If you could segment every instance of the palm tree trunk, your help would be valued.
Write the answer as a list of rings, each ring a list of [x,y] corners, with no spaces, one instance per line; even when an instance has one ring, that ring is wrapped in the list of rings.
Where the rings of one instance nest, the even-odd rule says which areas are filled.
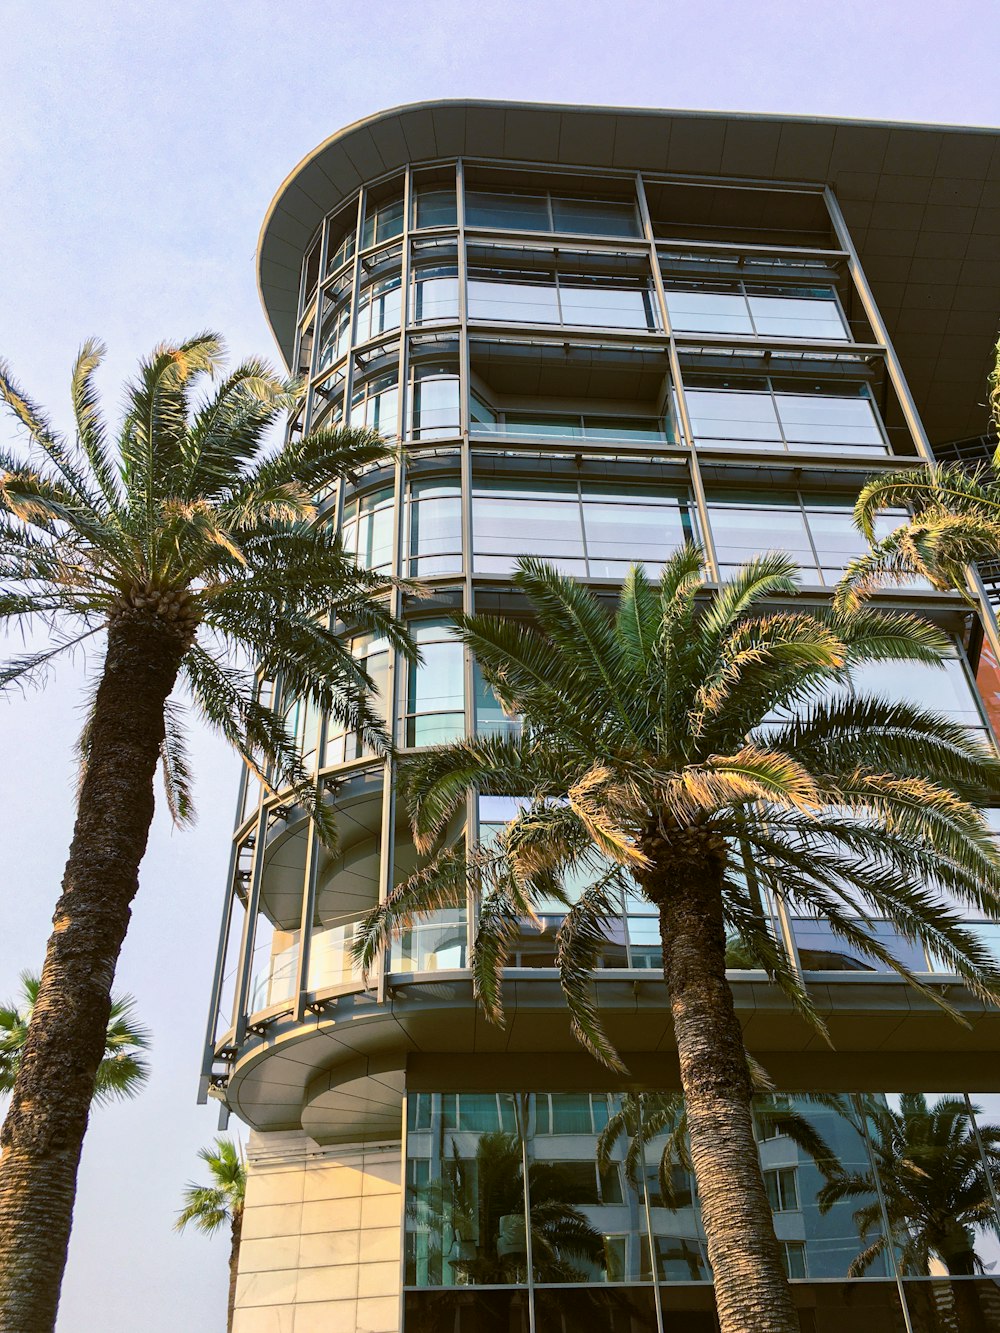
[[[80,795],[73,837],[29,1033],[0,1141],[0,1333],[48,1333],[54,1326],[72,1219],[77,1172],[97,1070],[103,1056],[114,975],[153,815],[153,780],[164,729],[164,704],[173,687],[186,644],[177,631],[147,613],[129,610],[116,617],[109,627],[106,657],[92,721],[88,767]]]
[[[760,1166],[751,1110],[752,1091],[741,1029],[725,973],[725,940],[721,888],[724,848],[706,845],[695,858],[671,858],[668,867],[661,863],[642,885],[659,908],[661,938],[687,1116],[692,1160],[712,1269],[721,1333],[799,1333],[799,1325],[784,1269]]]
[[[231,1246],[229,1262],[229,1285],[227,1315],[227,1333],[232,1333],[234,1319],[241,1239],[242,1219],[242,1209],[235,1209],[231,1221]]]

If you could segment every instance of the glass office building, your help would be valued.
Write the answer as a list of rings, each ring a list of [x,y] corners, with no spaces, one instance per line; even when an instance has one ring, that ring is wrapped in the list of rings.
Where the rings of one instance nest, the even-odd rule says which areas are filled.
[[[423,656],[410,668],[379,639],[339,626],[376,684],[385,722],[399,751],[513,728],[450,627],[452,611],[522,612],[509,577],[517,554],[538,554],[597,589],[613,590],[632,561],[653,572],[685,538],[700,541],[716,581],[760,548],[789,550],[802,568],[799,603],[821,605],[859,544],[850,509],[866,476],[929,459],[932,448],[985,429],[984,388],[1000,295],[1000,135],[985,131],[685,113],[448,102],[387,111],[333,136],[294,171],[276,196],[261,232],[258,275],[265,309],[288,365],[310,385],[290,432],[364,423],[405,446],[397,460],[319,498],[360,564],[421,582],[422,597],[395,594]],[[290,797],[243,779],[205,1051],[203,1089],[253,1129],[236,1333],[316,1329],[703,1333],[716,1326],[696,1190],[682,1153],[663,1153],[682,1112],[655,918],[641,898],[624,897],[596,974],[602,1014],[630,1069],[625,1080],[607,1074],[574,1045],[554,969],[556,914],[521,932],[508,959],[506,1029],[491,1028],[476,1010],[467,965],[476,903],[427,917],[398,939],[366,987],[350,959],[357,923],[416,863],[390,770],[352,734],[271,679],[260,692],[286,718],[339,817],[340,847],[326,852]],[[759,1112],[759,1153],[804,1330],[999,1331],[1000,1017],[971,996],[934,954],[875,921],[882,943],[965,1015],[965,1027],[810,919],[771,903],[774,932],[812,992],[835,1041],[828,1051],[768,983],[734,956],[731,980],[748,1045],[777,1087]],[[945,669],[870,667],[858,684],[931,705],[989,737],[994,697],[980,666],[1000,657],[990,605],[910,586],[883,597],[931,616],[953,637]],[[485,839],[510,816],[509,801],[481,796],[453,836]],[[906,1174],[916,1152],[923,1188]]]

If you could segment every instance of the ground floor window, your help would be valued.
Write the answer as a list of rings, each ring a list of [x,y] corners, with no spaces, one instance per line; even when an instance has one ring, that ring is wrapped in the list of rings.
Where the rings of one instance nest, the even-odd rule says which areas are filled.
[[[672,1092],[625,1093],[559,1091],[407,1093],[404,1307],[406,1333],[445,1328],[463,1333],[596,1330],[600,1333],[708,1333],[715,1328],[709,1257],[696,1186],[684,1146],[682,1097]],[[965,1328],[1000,1333],[1000,1286],[992,1275],[1000,1261],[1000,1227],[996,1206],[1000,1166],[1000,1097],[958,1094],[780,1093],[758,1103],[758,1152],[776,1231],[806,1331],[851,1327],[852,1333],[958,1333]]]

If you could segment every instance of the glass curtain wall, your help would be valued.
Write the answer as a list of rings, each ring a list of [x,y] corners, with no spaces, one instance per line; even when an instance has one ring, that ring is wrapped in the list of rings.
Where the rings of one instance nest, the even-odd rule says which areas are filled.
[[[657,1305],[665,1332],[704,1333],[712,1327],[711,1271],[694,1182],[682,1134],[683,1099],[678,1092],[619,1093],[558,1091],[503,1093],[410,1091],[407,1097],[404,1305],[406,1333],[445,1327],[471,1331],[523,1326],[525,1303],[532,1302],[536,1329],[657,1330]],[[1000,1133],[982,1099],[940,1094],[773,1094],[756,1100],[758,1152],[785,1264],[806,1328],[825,1333],[849,1327],[860,1333],[904,1330],[901,1290],[914,1333],[1000,1330],[1000,1289],[988,1273],[999,1251],[995,1189]]]

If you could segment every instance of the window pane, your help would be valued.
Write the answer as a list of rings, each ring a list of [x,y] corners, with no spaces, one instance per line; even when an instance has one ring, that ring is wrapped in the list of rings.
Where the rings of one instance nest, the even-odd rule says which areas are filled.
[[[772,494],[747,492],[745,504],[724,503],[709,496],[709,514],[720,567],[726,576],[764,550],[779,550],[789,553],[805,571],[815,574],[816,566],[803,515],[794,496],[779,497]]]
[[[513,193],[472,189],[466,191],[466,225],[518,229],[549,231],[550,227],[547,197],[543,194]]]
[[[687,389],[686,400],[696,441],[705,443],[762,444],[773,447],[781,447],[781,433],[771,395],[766,392],[739,392],[727,389]]]
[[[473,494],[473,534],[474,566],[477,571],[505,573],[512,569],[516,555],[529,554],[551,560],[568,572],[586,573],[579,501],[575,490],[555,484],[551,487],[536,483],[481,482],[475,486]]]
[[[669,284],[665,292],[672,328],[685,332],[705,332],[746,336],[754,332],[744,296],[740,292],[736,282],[712,284]]]
[[[675,496],[644,493],[637,487],[634,492],[623,487],[621,496],[584,491],[583,498],[585,531],[590,574],[594,577],[621,577],[632,563],[643,563],[653,574],[676,547],[694,535],[687,503]]]
[[[559,295],[563,323],[603,327],[653,329],[658,327],[651,293],[647,283],[613,283],[605,279],[560,276]]]
[[[359,295],[356,341],[362,342],[399,327],[401,306],[400,292],[401,276],[397,273],[376,282],[364,289]]]
[[[457,220],[455,187],[451,186],[419,187],[416,192],[416,210],[415,227],[421,228],[456,225]]]
[[[877,421],[873,402],[856,388],[854,396],[834,392],[798,393],[776,391],[777,408],[790,448],[805,444],[820,446],[841,445],[846,448],[867,451],[888,452]]]
[[[636,236],[640,235],[635,206],[630,202],[573,198],[553,195],[552,203],[555,230],[600,235],[615,235]]]
[[[457,483],[425,481],[412,484],[409,514],[409,576],[456,572],[461,570],[461,501]]]
[[[469,318],[515,323],[526,322],[558,323],[560,318],[556,287],[553,278],[540,278],[530,280],[477,275],[470,275],[468,283]]]
[[[451,367],[421,367],[416,370],[414,377],[412,417],[414,438],[424,439],[453,436],[459,429],[459,378]]]
[[[762,335],[810,340],[843,340],[847,335],[832,289],[814,289],[807,295],[797,296],[779,295],[765,291],[755,291],[750,287],[747,299],[757,332]]]
[[[414,306],[413,317],[415,322],[424,323],[440,320],[456,320],[458,316],[458,288],[457,265],[449,264],[416,269],[414,281]]]
[[[474,1095],[465,1108],[467,1093],[460,1096],[458,1106],[446,1117],[443,1097],[432,1094],[429,1129],[410,1128],[407,1139],[404,1282],[410,1287],[500,1286],[526,1283],[527,1271],[523,1157],[520,1137],[514,1127],[522,1123],[510,1093],[476,1099]],[[499,1129],[498,1101],[503,1101],[502,1123],[513,1130]]]

